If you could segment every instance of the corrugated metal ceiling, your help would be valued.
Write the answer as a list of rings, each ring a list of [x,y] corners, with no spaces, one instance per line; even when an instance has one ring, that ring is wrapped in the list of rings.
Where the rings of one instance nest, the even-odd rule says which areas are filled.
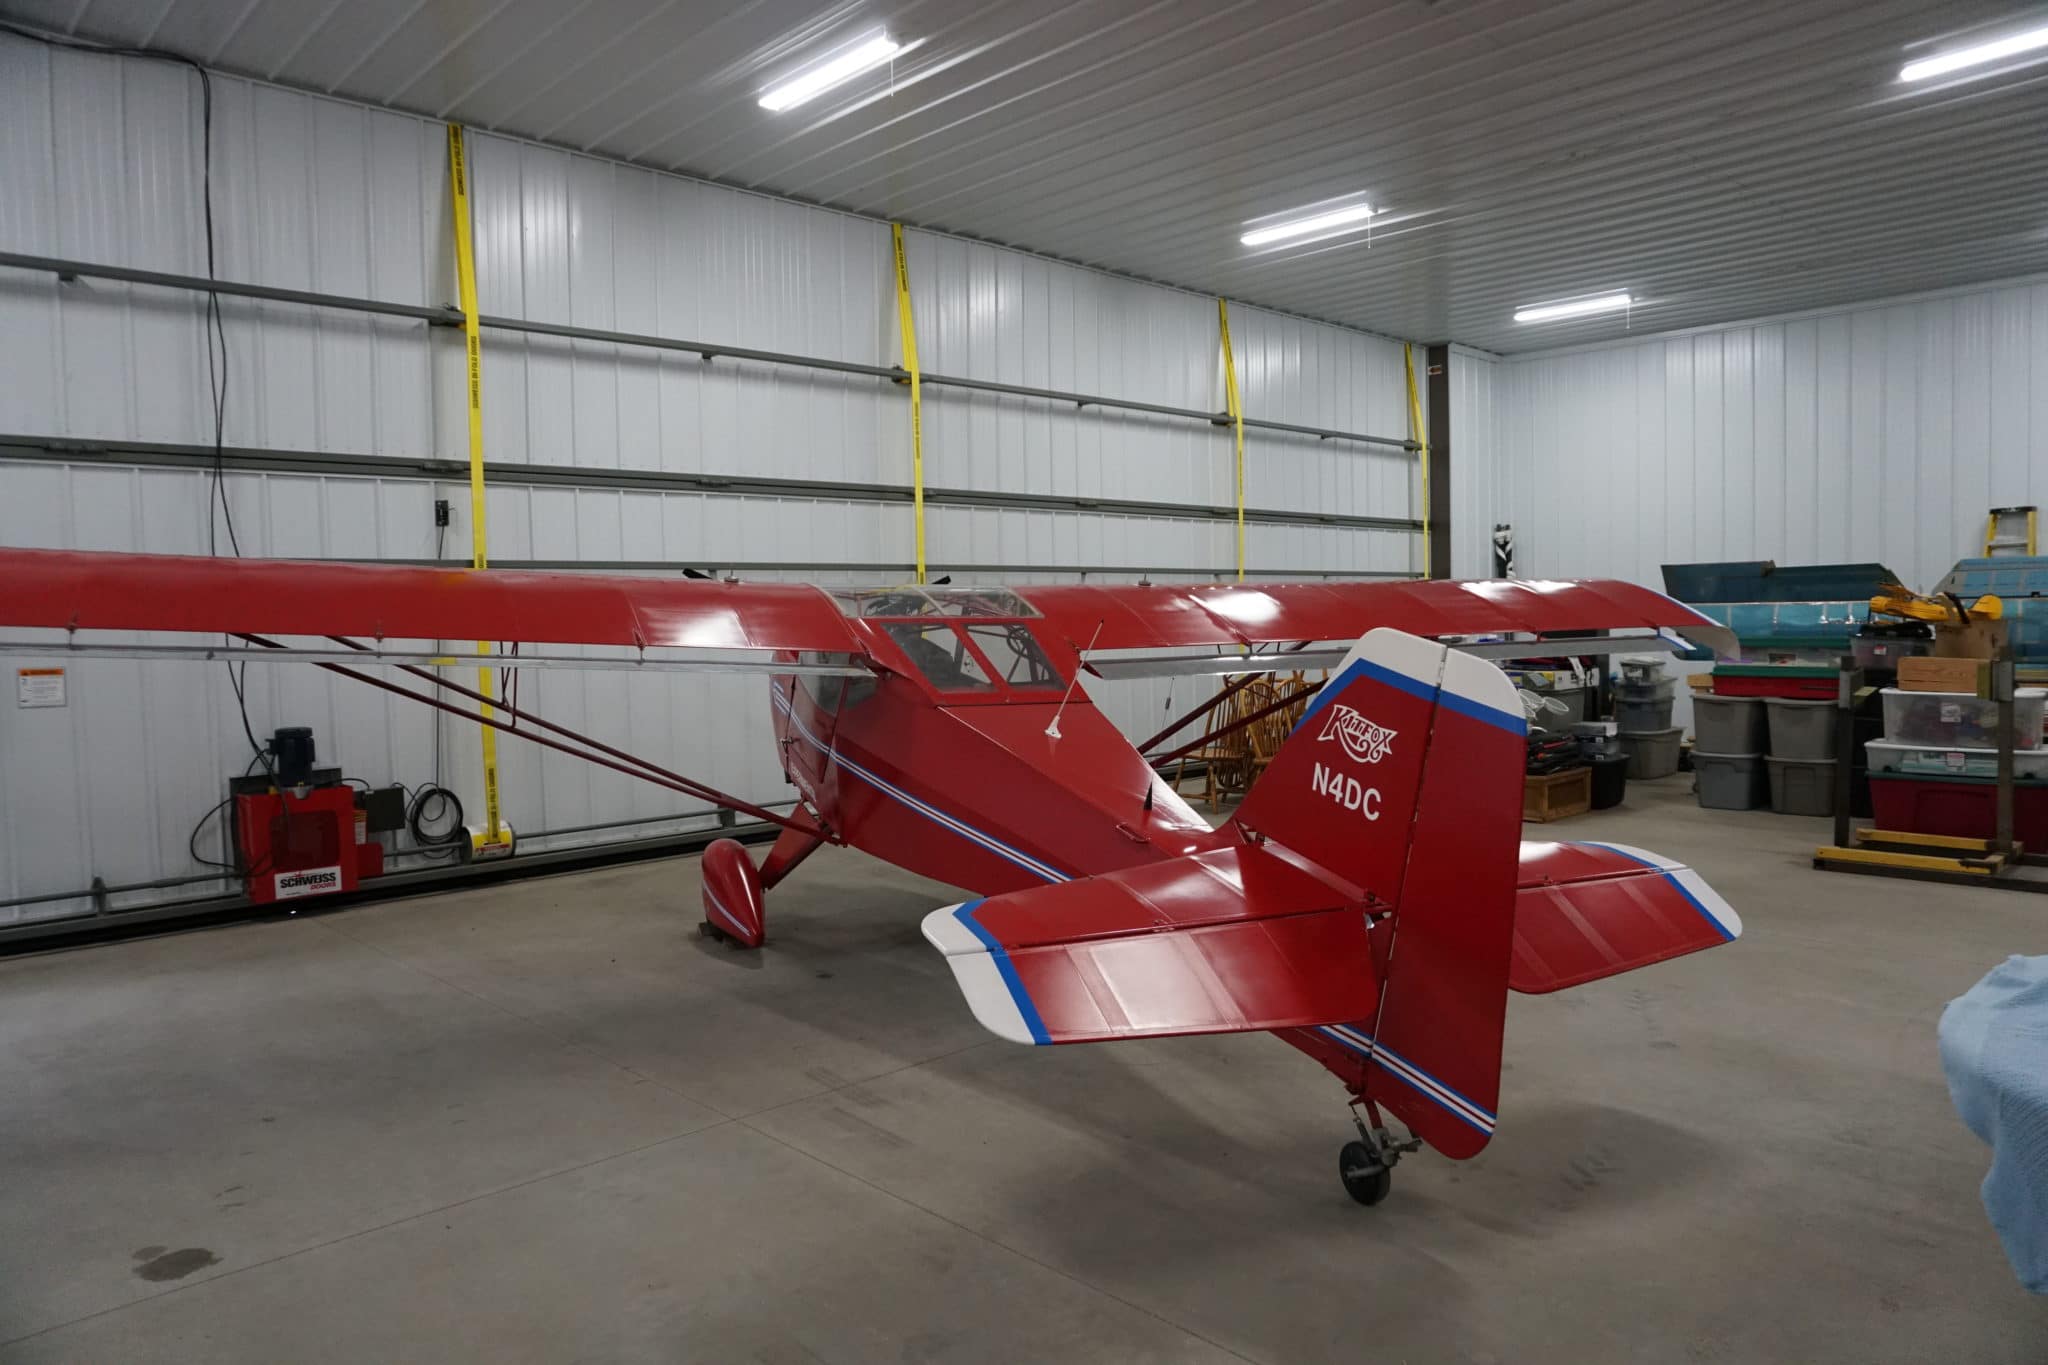
[[[756,0],[729,5],[639,0],[0,0],[0,14],[69,34],[172,50],[223,69],[965,234],[1389,333],[1515,351],[1817,307],[2048,269],[2048,63],[1932,88],[1897,84],[1898,65],[1942,38],[2043,17],[2019,0],[1724,0],[1500,0],[1158,0],[1154,3]],[[826,43],[879,24],[919,46],[894,64],[796,111],[774,116],[754,103],[761,88]],[[1237,242],[1245,221],[1354,192],[1385,208],[1370,234],[1254,253]],[[1633,315],[1530,327],[1510,322],[1516,304],[1624,288],[1642,300]]]

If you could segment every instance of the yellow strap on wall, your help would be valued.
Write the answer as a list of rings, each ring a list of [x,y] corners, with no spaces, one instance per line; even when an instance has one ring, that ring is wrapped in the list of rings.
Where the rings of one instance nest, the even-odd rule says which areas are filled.
[[[452,123],[448,126],[450,178],[460,303],[466,347],[467,402],[473,570],[487,568],[483,444],[480,331],[462,127]],[[480,726],[487,824],[481,841],[493,846],[507,841],[501,819],[495,729]],[[494,681],[491,668],[480,665],[478,689],[486,699],[493,695]],[[487,699],[479,707],[486,720],[494,716],[494,709]],[[478,641],[478,653],[487,655],[494,650],[490,642]]]
[[[1413,361],[1413,345],[1404,342],[1404,359],[1409,410],[1410,439],[1418,445],[1418,457],[1421,463],[1421,516],[1422,576],[1427,579],[1431,574],[1431,542],[1429,482],[1429,455]]]
[[[921,417],[921,371],[918,358],[903,229],[900,224],[891,224],[903,365],[909,376],[913,465],[915,540],[915,581],[921,584],[927,581]]]
[[[1234,427],[1235,445],[1236,577],[1241,582],[1246,574],[1244,425],[1244,417],[1228,321],[1227,301],[1218,298],[1219,327],[1225,375],[1225,391],[1227,411]]]

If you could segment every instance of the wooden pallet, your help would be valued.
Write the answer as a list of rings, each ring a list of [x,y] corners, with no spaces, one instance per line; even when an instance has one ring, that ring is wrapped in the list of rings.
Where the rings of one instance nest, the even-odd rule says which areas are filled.
[[[1581,767],[1543,775],[1531,775],[1525,778],[1523,818],[1526,822],[1546,823],[1585,813],[1591,809],[1591,768]]]

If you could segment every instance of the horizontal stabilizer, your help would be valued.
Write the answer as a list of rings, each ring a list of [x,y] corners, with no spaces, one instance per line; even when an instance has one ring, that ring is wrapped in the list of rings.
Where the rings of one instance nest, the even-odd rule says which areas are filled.
[[[1741,935],[1741,922],[1735,911],[1690,867],[1642,850],[1618,844],[1529,842],[1522,847],[1509,984],[1515,991],[1546,994],[1728,942]]]
[[[946,957],[976,1017],[986,1028],[1012,1042],[1041,1044],[1297,1027],[1370,1017],[1378,993],[1365,914],[1328,883],[1273,852],[1250,846],[1220,850],[948,907],[926,916],[922,932]]]

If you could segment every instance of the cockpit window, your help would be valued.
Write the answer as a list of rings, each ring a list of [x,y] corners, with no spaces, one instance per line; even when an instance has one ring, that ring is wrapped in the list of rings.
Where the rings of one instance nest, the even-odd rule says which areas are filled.
[[[890,636],[902,649],[914,666],[939,692],[994,691],[994,685],[961,636],[947,624],[926,625],[907,621],[888,623],[885,628]]]
[[[867,618],[912,617],[1019,618],[1037,617],[1039,613],[1017,593],[1005,587],[935,587],[911,585],[897,588],[835,590],[832,594],[844,615]]]
[[[974,623],[964,627],[974,644],[999,676],[1011,689],[1046,689],[1063,687],[1064,683],[1036,642],[1028,628],[1020,624]]]
[[[800,683],[823,712],[831,713],[840,710],[843,697],[846,707],[857,705],[874,694],[878,683],[873,676],[851,678],[840,675],[800,675]],[[846,662],[846,655],[806,651],[797,656],[805,664],[838,665]]]

